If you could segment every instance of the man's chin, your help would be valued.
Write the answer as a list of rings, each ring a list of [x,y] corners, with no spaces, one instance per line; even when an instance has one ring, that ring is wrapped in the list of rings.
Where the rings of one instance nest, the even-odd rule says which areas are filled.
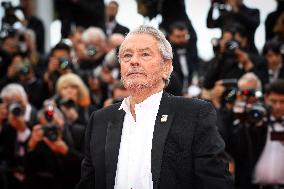
[[[141,92],[150,87],[149,86],[147,83],[131,82],[125,82],[124,85],[126,89],[130,92],[138,92],[136,91],[140,92],[139,91]]]

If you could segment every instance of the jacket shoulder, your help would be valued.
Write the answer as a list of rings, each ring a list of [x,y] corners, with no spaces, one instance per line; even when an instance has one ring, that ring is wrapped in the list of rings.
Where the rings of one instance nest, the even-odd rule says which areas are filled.
[[[102,108],[93,112],[94,116],[109,116],[118,111],[119,111],[119,108],[121,104],[121,102],[115,104],[113,104],[109,106]]]
[[[198,108],[199,110],[199,108],[208,107],[212,107],[212,104],[209,102],[205,100],[201,99],[194,98],[190,98],[174,96],[170,96],[169,98],[171,99],[173,106],[186,107],[190,108],[190,109],[194,108]]]

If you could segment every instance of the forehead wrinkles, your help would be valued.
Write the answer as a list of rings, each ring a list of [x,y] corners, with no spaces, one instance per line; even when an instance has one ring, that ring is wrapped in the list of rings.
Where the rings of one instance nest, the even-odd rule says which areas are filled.
[[[146,48],[153,49],[151,50],[155,49],[159,50],[159,45],[157,40],[152,36],[148,34],[131,34],[131,35],[126,37],[121,46],[121,52],[128,50],[134,50],[139,51],[146,50]],[[143,43],[143,44],[140,43],[144,42]]]

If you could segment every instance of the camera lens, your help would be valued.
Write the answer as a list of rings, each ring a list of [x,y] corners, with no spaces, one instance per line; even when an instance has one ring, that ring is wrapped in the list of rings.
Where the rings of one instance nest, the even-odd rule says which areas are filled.
[[[67,69],[70,65],[68,64],[70,64],[68,59],[66,58],[60,58],[59,61],[59,67],[62,71],[63,70]]]
[[[11,112],[13,115],[18,117],[18,116],[22,115],[23,111],[23,110],[20,104],[16,102],[11,102],[13,103],[9,104],[8,108],[9,112]]]
[[[236,49],[239,47],[239,42],[238,42],[234,40],[230,40],[232,41],[228,41],[225,45],[226,52],[229,54],[234,54]]]
[[[87,55],[92,57],[93,56],[95,55],[97,51],[95,46],[93,45],[88,45],[87,48]]]
[[[56,141],[58,137],[58,133],[59,129],[58,126],[54,125],[45,125],[42,127],[44,134],[44,136],[48,138],[51,141]]]

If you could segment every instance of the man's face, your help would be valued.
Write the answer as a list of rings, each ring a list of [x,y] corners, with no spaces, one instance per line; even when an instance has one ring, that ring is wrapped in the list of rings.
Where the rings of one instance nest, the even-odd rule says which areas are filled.
[[[179,45],[183,45],[187,43],[189,39],[189,33],[187,29],[182,30],[176,29],[174,29],[172,33],[169,36],[169,40],[174,44]]]
[[[114,20],[118,11],[118,9],[117,5],[113,4],[115,3],[110,3],[107,7],[106,14],[107,12],[107,17],[108,17],[110,21]]]
[[[18,103],[21,107],[24,111],[25,110],[28,102],[23,97],[19,95],[11,95],[13,96],[5,97],[3,98],[3,102],[8,109],[9,104],[14,103]]]
[[[282,118],[280,117],[284,116],[284,95],[282,94],[280,94],[274,93],[273,92],[269,94],[265,97],[265,102],[266,104],[271,106],[272,108],[272,115],[276,118]]]
[[[131,93],[131,91],[148,90],[149,92],[164,86],[164,80],[169,72],[169,70],[171,67],[171,61],[163,61],[160,51],[158,47],[158,43],[156,39],[150,35],[146,34],[135,34],[127,37],[122,45],[122,48],[120,53],[121,75],[124,85]]]
[[[247,46],[247,38],[243,36],[239,35],[241,34],[237,32],[234,37],[236,41],[238,41],[239,42],[241,47],[244,48]]]
[[[69,58],[70,56],[68,52],[69,51],[63,50],[55,50],[52,56],[53,57],[57,59],[59,59],[65,57],[65,58]]]
[[[281,54],[278,54],[270,50],[269,50],[265,56],[268,62],[268,64],[269,68],[273,68],[272,69],[276,67],[280,64],[282,63],[282,58]]]
[[[8,38],[4,40],[2,47],[5,50],[10,54],[16,53],[18,49],[17,42],[18,44],[18,41],[16,37],[8,37]]]

